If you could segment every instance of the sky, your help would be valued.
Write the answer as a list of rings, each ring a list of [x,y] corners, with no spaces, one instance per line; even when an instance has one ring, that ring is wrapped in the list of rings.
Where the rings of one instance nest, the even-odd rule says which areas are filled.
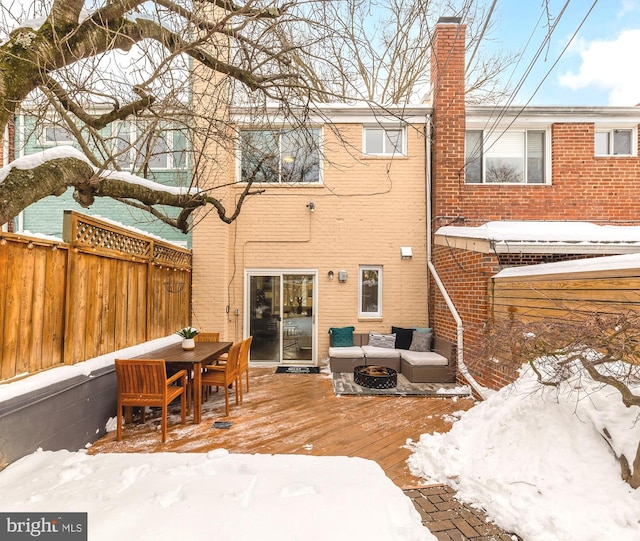
[[[569,6],[558,22],[547,47],[543,49],[530,74],[513,100],[513,105],[594,105],[634,106],[640,102],[640,71],[635,60],[636,53],[640,48],[640,0],[549,0],[549,11],[555,19],[567,2]],[[545,0],[497,0],[492,18],[495,26],[485,46],[521,54],[521,62],[504,77],[515,87],[527,71],[548,31],[540,25],[546,24],[546,17],[538,24]],[[546,78],[539,89],[535,89]]]
[[[102,453],[90,456],[85,449],[55,451],[39,450],[0,470],[0,512],[18,517],[12,513],[88,513],[88,540],[97,541],[124,539],[163,541],[202,539],[225,541],[354,541],[431,541],[437,539],[423,525],[411,502],[374,461],[351,457],[319,457],[304,455],[233,454],[221,448],[205,453]],[[426,483],[445,483],[455,489],[461,501],[484,508],[489,518],[506,531],[517,533],[525,541],[640,541],[640,489],[635,490],[621,480],[619,466],[613,453],[634,456],[640,437],[637,407],[625,408],[615,390],[597,385],[585,376],[572,378],[559,389],[539,387],[531,371],[523,367],[519,379],[466,411],[459,411],[445,417],[453,426],[447,433],[422,434],[418,441],[407,440],[409,469]],[[85,363],[95,368],[109,362],[105,357],[49,371],[40,377],[40,384],[51,382],[57,371],[69,378]],[[176,339],[175,335],[127,349],[128,355]],[[23,392],[36,376],[1,386]],[[115,419],[108,420],[106,430],[115,430]],[[180,418],[174,413],[168,423],[177,424]],[[605,427],[611,437],[608,444],[603,437]],[[5,516],[0,528],[7,527]]]

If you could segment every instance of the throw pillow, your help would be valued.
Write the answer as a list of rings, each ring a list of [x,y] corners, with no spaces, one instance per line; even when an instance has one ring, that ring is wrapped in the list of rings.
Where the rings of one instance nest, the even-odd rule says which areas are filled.
[[[395,334],[382,334],[374,332],[370,332],[368,345],[377,347],[393,349],[395,348],[396,336]]]
[[[392,326],[391,333],[396,334],[396,340],[395,347],[398,349],[409,350],[412,340],[414,328],[403,328]]]
[[[431,345],[433,334],[431,333],[422,333],[414,330],[412,341],[410,347],[410,351],[422,352],[426,352],[431,351]]]
[[[350,326],[351,327],[335,328],[330,328],[329,330],[331,345],[333,347],[351,347],[354,345],[353,340],[353,333],[356,327]]]
[[[420,333],[432,333],[433,331],[433,329],[431,328],[416,328],[414,330]]]

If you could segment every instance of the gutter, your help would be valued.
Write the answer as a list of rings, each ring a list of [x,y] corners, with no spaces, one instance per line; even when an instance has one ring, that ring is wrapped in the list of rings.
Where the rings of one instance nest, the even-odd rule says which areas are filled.
[[[425,125],[425,154],[426,204],[427,218],[426,222],[427,230],[427,267],[437,285],[439,290],[446,302],[448,308],[456,323],[456,336],[457,366],[461,374],[468,382],[477,395],[483,400],[487,399],[483,387],[477,382],[464,363],[464,329],[462,320],[452,300],[440,278],[437,271],[432,261],[432,207],[431,198],[432,194],[431,183],[432,179],[431,174],[431,126],[430,117],[428,116]]]

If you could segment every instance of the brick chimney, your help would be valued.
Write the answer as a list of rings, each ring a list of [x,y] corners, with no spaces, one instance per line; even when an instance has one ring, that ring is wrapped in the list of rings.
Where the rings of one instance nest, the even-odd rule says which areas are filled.
[[[435,228],[450,220],[438,220],[440,216],[459,216],[459,183],[464,182],[465,101],[465,43],[466,25],[460,23],[460,17],[440,17],[432,41],[431,68],[431,92],[433,111],[432,142],[433,227]]]

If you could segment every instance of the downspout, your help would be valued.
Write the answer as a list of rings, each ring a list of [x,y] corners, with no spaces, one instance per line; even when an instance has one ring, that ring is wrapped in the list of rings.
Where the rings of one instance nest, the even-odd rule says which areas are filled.
[[[478,396],[483,400],[487,398],[484,392],[484,388],[477,382],[464,363],[463,334],[464,330],[462,320],[452,300],[440,278],[432,260],[432,187],[431,164],[431,116],[428,114],[425,126],[425,154],[426,204],[427,218],[426,222],[427,228],[427,267],[446,303],[448,308],[456,323],[456,335],[457,365],[458,369],[462,375],[468,382]]]

